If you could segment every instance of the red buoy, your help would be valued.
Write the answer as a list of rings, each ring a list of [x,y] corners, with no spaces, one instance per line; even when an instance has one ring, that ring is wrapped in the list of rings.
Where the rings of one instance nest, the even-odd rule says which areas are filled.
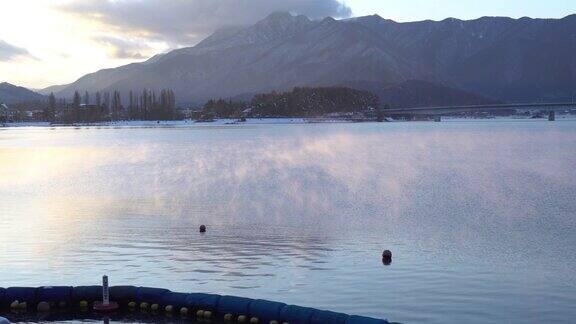
[[[108,304],[104,304],[103,302],[95,302],[93,307],[95,311],[99,311],[104,312],[114,311],[118,309],[119,307],[118,303],[114,302],[108,302]]]

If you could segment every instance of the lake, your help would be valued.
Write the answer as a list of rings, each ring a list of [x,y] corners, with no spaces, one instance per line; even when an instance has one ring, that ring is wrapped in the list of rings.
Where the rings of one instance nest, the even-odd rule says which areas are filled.
[[[130,284],[162,287],[183,292],[206,292],[261,298],[409,323],[571,323],[576,314],[576,121],[455,120],[438,123],[424,122],[340,124],[194,126],[147,128],[0,128],[0,286],[81,285],[99,284],[102,274],[109,274],[111,285]],[[382,265],[381,252],[388,248],[395,254],[391,266]],[[204,236],[197,233],[200,223],[209,227]]]

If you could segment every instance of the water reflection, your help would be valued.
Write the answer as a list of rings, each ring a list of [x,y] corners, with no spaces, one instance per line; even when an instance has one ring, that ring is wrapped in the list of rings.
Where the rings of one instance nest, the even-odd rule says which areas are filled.
[[[574,122],[536,123],[479,123],[330,125],[160,129],[60,129],[6,130],[0,133],[0,281],[13,285],[92,284],[105,272],[111,276],[112,284],[136,284],[264,298],[383,317],[405,322],[446,323],[448,312],[455,322],[472,322],[530,320],[525,314],[529,310],[543,318],[564,320],[575,313],[566,309],[574,301],[576,226],[574,218],[576,183],[576,134]],[[394,252],[394,262],[385,268],[380,257],[384,247]],[[206,235],[198,234],[198,224],[209,225]],[[530,262],[538,254],[540,263]]]

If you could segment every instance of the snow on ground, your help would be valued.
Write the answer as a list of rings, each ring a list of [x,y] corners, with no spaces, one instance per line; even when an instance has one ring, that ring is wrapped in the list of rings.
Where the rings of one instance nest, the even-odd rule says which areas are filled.
[[[0,122],[0,127],[4,126],[7,127],[49,127],[51,123],[47,122],[18,122],[16,123],[11,123],[1,124]]]
[[[333,123],[349,123],[350,121],[343,120],[319,119],[289,118],[252,118],[242,122],[232,119],[219,119],[212,122],[199,122],[192,120],[160,121],[122,121],[67,125],[61,124],[52,125],[47,122],[27,122],[0,124],[0,126],[11,127],[180,127],[203,126],[247,125],[285,124]],[[490,118],[456,117],[444,116],[441,121],[488,121],[492,120],[505,121],[516,121],[520,120],[529,121],[546,121],[547,118],[534,119],[523,116],[496,117]],[[557,115],[555,120],[576,120],[576,116],[572,115]]]
[[[492,120],[503,121],[548,121],[548,117],[547,115],[541,118],[533,118],[526,116],[517,115],[515,116],[497,116],[485,118],[467,117],[461,117],[443,116],[441,121],[480,121],[484,120],[488,121]],[[576,115],[556,115],[556,121],[566,120],[568,121],[572,121],[576,120]]]
[[[80,123],[71,125],[65,124],[56,124],[52,125],[47,122],[26,122],[8,123],[0,126],[13,127],[174,127],[197,126],[239,125],[252,124],[303,124],[313,122],[302,118],[265,118],[259,119],[255,118],[253,119],[247,119],[244,123],[233,119],[219,119],[212,122],[199,122],[192,120],[158,121],[143,121],[139,120],[129,121],[100,122],[96,123]]]

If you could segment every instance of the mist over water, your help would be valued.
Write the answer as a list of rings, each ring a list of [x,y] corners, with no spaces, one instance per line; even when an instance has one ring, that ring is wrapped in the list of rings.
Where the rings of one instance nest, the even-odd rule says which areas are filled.
[[[576,199],[576,121],[476,121],[472,122],[229,126],[206,127],[103,129],[44,128],[0,130],[0,286],[71,285],[97,284],[102,274],[109,274],[112,285],[125,284],[165,287],[177,291],[195,291],[246,296],[384,318],[405,323],[571,322],[576,314]],[[393,250],[393,264],[385,267],[379,258],[383,249]],[[205,236],[196,232],[200,223],[209,226]]]

